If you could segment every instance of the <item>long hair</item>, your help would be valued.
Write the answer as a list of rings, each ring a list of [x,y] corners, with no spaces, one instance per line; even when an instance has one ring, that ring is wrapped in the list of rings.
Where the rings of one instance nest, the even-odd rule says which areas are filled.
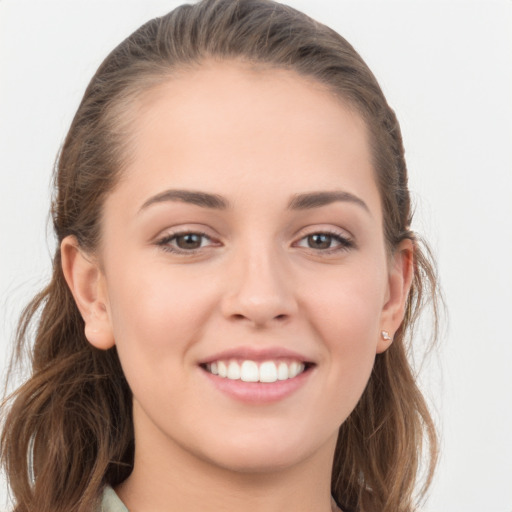
[[[93,252],[98,244],[103,203],[130,159],[130,127],[135,119],[131,108],[137,97],[185,68],[200,66],[206,59],[239,60],[292,71],[321,83],[360,114],[369,129],[375,175],[382,201],[385,237],[390,254],[404,238],[414,243],[414,277],[403,321],[389,350],[377,356],[369,382],[356,408],[340,428],[332,475],[332,494],[342,508],[356,512],[410,512],[429,487],[436,461],[437,441],[434,425],[408,357],[413,329],[422,307],[429,301],[433,306],[434,334],[437,328],[437,279],[430,255],[410,228],[412,216],[400,127],[371,71],[350,44],[336,32],[288,6],[265,0],[204,0],[194,5],[184,5],[143,25],[110,53],[89,83],[60,153],[54,175],[53,223],[58,245],[67,235],[74,235],[82,249]],[[14,495],[14,512],[91,512],[105,485],[118,486],[133,468],[134,448],[131,395],[115,348],[103,352],[92,347],[85,338],[83,321],[65,281],[57,247],[50,284],[26,307],[18,326],[16,351],[18,359],[27,347],[31,354],[31,377],[7,399],[1,443],[2,461]],[[423,486],[417,486],[422,460],[425,466]]]

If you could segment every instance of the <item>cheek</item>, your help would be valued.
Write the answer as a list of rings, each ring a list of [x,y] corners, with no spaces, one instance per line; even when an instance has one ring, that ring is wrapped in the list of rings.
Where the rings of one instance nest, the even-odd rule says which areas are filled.
[[[172,267],[163,268],[154,265],[153,268],[138,272],[132,268],[130,272],[121,271],[112,274],[112,279],[109,285],[109,297],[112,322],[116,343],[120,348],[130,344],[131,349],[141,352],[141,356],[160,358],[171,352],[176,352],[199,337],[203,318],[207,316],[215,303],[214,294],[211,283],[207,286],[183,273],[172,272]]]
[[[380,317],[386,294],[386,271],[377,269],[384,267],[375,266],[370,272],[366,266],[359,273],[357,269],[352,268],[350,272],[339,272],[339,275],[318,282],[314,295],[310,296],[311,323],[323,341],[329,362],[336,371],[332,372],[333,378],[342,378],[354,382],[368,378],[372,368],[379,338]]]
[[[134,396],[146,406],[158,407],[158,395],[155,390],[167,390],[168,398],[177,405],[189,386],[190,373],[185,370],[195,363],[190,358],[189,348],[201,338],[201,327],[204,323],[204,317],[215,302],[211,296],[211,289],[204,289],[198,294],[197,282],[171,272],[170,266],[154,266],[139,272],[136,266],[131,266],[129,273],[120,266],[110,273],[109,292],[109,306],[115,341],[122,367]]]

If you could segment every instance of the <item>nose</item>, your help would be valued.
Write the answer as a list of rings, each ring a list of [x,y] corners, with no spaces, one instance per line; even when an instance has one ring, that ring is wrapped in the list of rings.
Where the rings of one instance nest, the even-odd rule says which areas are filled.
[[[283,324],[290,320],[297,312],[298,306],[294,290],[294,283],[283,257],[279,256],[276,251],[264,250],[260,248],[236,255],[236,261],[231,261],[226,283],[226,292],[223,297],[221,306],[223,315],[231,321],[245,322],[249,325],[259,328],[276,324]]]

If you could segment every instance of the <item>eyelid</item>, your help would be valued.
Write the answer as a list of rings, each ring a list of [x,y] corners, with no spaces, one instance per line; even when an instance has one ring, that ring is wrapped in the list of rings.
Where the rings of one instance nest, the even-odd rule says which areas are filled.
[[[346,229],[335,225],[329,224],[313,224],[304,227],[297,231],[294,238],[297,240],[315,234],[321,234],[319,233],[334,235],[338,236],[347,240],[355,241],[354,235]]]
[[[217,237],[207,232],[202,226],[200,227],[186,225],[165,230],[157,237],[153,243],[160,248],[168,252],[180,255],[192,255],[210,248],[224,245]],[[321,225],[303,227],[296,235],[292,247],[300,247],[314,253],[321,253],[325,255],[347,251],[356,247],[354,237],[346,230],[338,227]],[[171,244],[174,239],[188,234],[197,235],[207,240],[207,244],[194,248],[183,249]],[[333,247],[321,248],[308,247],[300,244],[306,239],[315,235],[327,235],[337,240],[337,244]]]
[[[350,233],[343,229],[337,227],[329,226],[316,225],[305,228],[298,233],[293,244],[296,247],[302,247],[316,253],[322,253],[326,254],[345,251],[349,250],[356,247],[355,239]],[[328,235],[338,240],[339,242],[337,246],[324,249],[317,249],[303,246],[298,244],[309,237],[318,234]]]
[[[157,237],[154,243],[164,251],[180,255],[192,255],[209,248],[222,245],[216,238],[202,229],[189,226],[183,226],[185,227],[174,228],[170,228]],[[171,241],[181,236],[189,235],[190,234],[200,236],[210,241],[206,246],[201,245],[200,247],[188,249],[183,249],[170,244]]]

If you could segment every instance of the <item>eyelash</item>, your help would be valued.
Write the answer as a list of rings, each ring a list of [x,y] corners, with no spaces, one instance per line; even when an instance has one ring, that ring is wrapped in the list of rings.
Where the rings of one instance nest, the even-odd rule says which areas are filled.
[[[316,253],[330,254],[348,251],[355,247],[355,243],[350,239],[343,235],[335,231],[325,230],[310,233],[300,238],[298,242],[293,245],[296,247],[303,247]],[[213,241],[211,237],[204,232],[196,231],[184,231],[182,232],[170,233],[156,242],[157,246],[161,247],[164,251],[176,254],[187,255],[191,255],[195,254],[205,247],[202,246],[191,249],[182,249],[170,244],[180,237],[189,235],[198,236],[211,242]],[[317,249],[310,247],[305,247],[298,244],[303,241],[311,237],[321,235],[330,237],[331,241],[337,242],[336,246],[323,249]]]
[[[204,248],[202,247],[195,248],[193,249],[182,249],[170,244],[178,238],[183,237],[189,235],[195,235],[207,240],[212,241],[211,237],[205,233],[198,231],[184,231],[182,232],[170,233],[157,241],[156,245],[161,247],[164,251],[173,253],[178,254],[189,255],[194,254]]]
[[[317,249],[309,247],[304,247],[311,251],[328,255],[347,251],[355,247],[354,241],[346,236],[339,233],[339,232],[328,230],[322,230],[307,234],[300,239],[298,243],[308,239],[311,237],[321,235],[330,237],[331,241],[338,243],[333,247],[329,247],[325,249]]]

